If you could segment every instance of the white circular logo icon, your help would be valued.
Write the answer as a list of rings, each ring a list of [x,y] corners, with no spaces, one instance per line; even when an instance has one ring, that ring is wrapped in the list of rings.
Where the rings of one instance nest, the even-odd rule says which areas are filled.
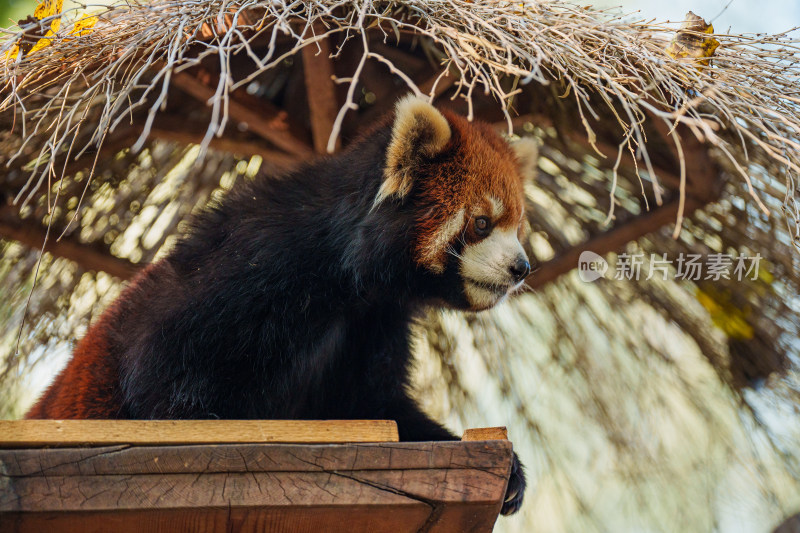
[[[592,282],[604,276],[608,268],[608,263],[603,257],[589,250],[582,252],[579,258],[578,271],[580,279],[585,282]]]

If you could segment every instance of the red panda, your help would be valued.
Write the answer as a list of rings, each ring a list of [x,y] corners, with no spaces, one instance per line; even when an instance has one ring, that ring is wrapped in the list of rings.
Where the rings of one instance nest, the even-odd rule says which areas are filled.
[[[393,114],[341,153],[317,160],[280,179],[264,177],[237,184],[222,201],[193,218],[190,230],[165,257],[140,273],[76,346],[72,359],[28,414],[27,418],[240,419],[396,419],[401,440],[456,440],[456,436],[422,412],[409,395],[410,327],[423,308],[434,305],[473,311],[491,308],[522,285],[531,268],[520,241],[524,218],[523,185],[536,159],[533,141],[506,142],[489,125],[473,122],[409,96],[398,103]],[[515,454],[503,514],[517,512],[522,500],[526,480]]]

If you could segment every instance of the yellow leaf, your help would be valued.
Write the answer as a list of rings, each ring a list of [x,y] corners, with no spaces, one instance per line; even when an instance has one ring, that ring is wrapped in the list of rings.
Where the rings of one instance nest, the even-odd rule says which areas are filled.
[[[91,33],[92,29],[97,22],[99,17],[93,16],[85,16],[75,22],[73,29],[69,33],[69,35],[73,35],[79,37]]]
[[[63,0],[41,0],[35,8],[33,16],[28,16],[24,19],[18,22],[23,31],[19,40],[17,53],[20,49],[24,55],[28,55],[51,44],[60,27]],[[49,24],[49,29],[41,23],[49,17],[53,17]],[[12,50],[6,56],[6,60],[10,59]],[[14,58],[18,55],[14,53]]]
[[[63,0],[42,0],[37,6],[34,12],[34,17],[40,21],[41,21],[49,17],[57,15],[61,13],[63,4]],[[51,22],[51,32],[56,33],[60,27],[60,17],[56,17]]]
[[[33,16],[29,16],[25,19],[18,21],[23,30],[18,46],[7,52],[5,57],[6,61],[17,58],[21,49],[24,55],[28,55],[44,48],[52,44],[60,28],[63,0],[39,0]],[[97,16],[84,16],[77,20],[68,35],[78,37],[89,34],[98,20]],[[54,17],[50,22],[50,27],[43,36],[40,32],[45,29],[39,24],[49,17]]]
[[[4,58],[5,62],[12,61],[16,59],[19,53],[19,46],[15,45],[8,51],[6,53]]]
[[[714,325],[723,331],[728,337],[740,340],[748,340],[754,338],[754,330],[747,319],[752,311],[748,308],[740,308],[733,302],[730,294],[715,289],[708,285],[705,289],[697,288],[695,295],[700,304],[706,309]]]
[[[27,52],[27,56],[51,44],[55,37],[55,33],[52,29],[47,31],[47,33],[35,43],[33,47]]]
[[[712,37],[707,37],[703,35],[713,35],[714,31],[713,25],[706,23],[704,19],[691,12],[686,14],[686,19],[666,50],[667,54],[676,59],[688,59],[694,62],[698,69],[702,66],[708,66],[720,42]]]

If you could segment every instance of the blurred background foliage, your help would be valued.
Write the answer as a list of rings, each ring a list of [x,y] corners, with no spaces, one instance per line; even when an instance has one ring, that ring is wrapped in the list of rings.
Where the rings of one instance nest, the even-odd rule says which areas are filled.
[[[25,18],[29,12],[32,12],[31,5],[35,6],[34,2],[15,0],[3,0],[0,3],[0,27],[9,27],[17,22],[17,20]]]

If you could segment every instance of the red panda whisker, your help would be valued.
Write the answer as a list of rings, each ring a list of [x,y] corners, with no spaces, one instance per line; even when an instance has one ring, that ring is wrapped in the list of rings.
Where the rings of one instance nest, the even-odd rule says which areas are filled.
[[[448,246],[446,249],[446,253],[447,253],[459,259],[463,259],[463,256],[457,252],[456,251],[452,246]]]

